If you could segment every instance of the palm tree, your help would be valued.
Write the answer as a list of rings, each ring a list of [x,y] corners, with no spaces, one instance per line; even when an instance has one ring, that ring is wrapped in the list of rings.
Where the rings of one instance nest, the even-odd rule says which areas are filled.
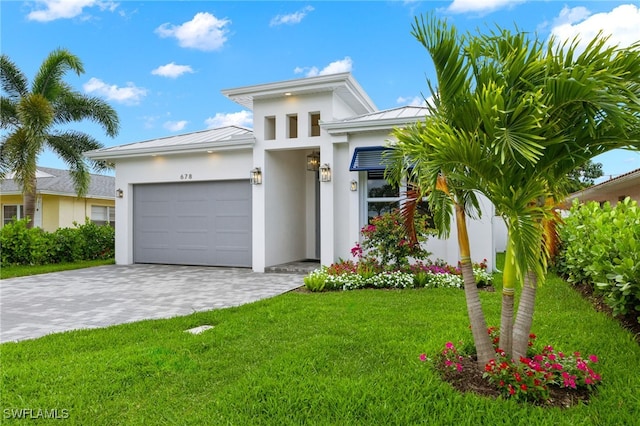
[[[404,161],[404,171],[435,201],[449,193],[468,194],[477,191],[485,195],[505,219],[509,231],[504,272],[500,345],[508,353],[524,355],[531,325],[536,285],[544,280],[548,255],[543,245],[544,223],[551,215],[552,207],[546,200],[562,200],[568,173],[597,155],[615,148],[628,147],[640,148],[640,43],[628,49],[607,47],[605,37],[597,36],[581,54],[577,50],[577,40],[558,46],[554,39],[545,43],[529,40],[526,34],[502,30],[479,36],[468,35],[458,40],[455,29],[432,17],[427,22],[416,20],[413,33],[427,49],[435,64],[438,81],[437,91],[428,83],[436,105],[424,124],[393,132],[398,141],[392,154],[395,166]],[[514,328],[513,311],[516,284],[526,282]],[[448,188],[444,191],[438,180],[447,178]],[[470,315],[472,329],[480,327],[472,323],[481,317]],[[469,251],[460,240],[461,257]],[[476,339],[479,362],[481,357]]]
[[[83,156],[83,152],[100,148],[102,144],[88,134],[71,130],[56,130],[55,127],[78,121],[89,120],[99,124],[110,138],[118,134],[119,122],[116,111],[101,99],[86,96],[72,89],[62,78],[69,70],[79,75],[85,71],[79,58],[64,49],[57,49],[49,54],[40,67],[30,87],[24,73],[4,54],[0,56],[0,81],[2,92],[0,99],[0,129],[4,130],[0,143],[0,179],[13,172],[13,179],[22,187],[25,217],[33,219],[35,209],[36,187],[36,168],[39,155],[48,148],[59,156],[69,168],[78,196],[86,194],[90,180],[88,167],[98,170],[106,169],[107,164],[95,161],[88,162]],[[34,226],[32,219],[27,226]]]

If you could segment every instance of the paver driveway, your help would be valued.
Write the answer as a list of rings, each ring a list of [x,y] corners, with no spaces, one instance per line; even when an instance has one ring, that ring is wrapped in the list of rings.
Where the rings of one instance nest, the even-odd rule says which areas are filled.
[[[47,334],[75,329],[94,328],[146,319],[166,318],[195,312],[239,305],[278,295],[303,285],[303,275],[287,273],[255,273],[248,269],[161,265],[108,265],[97,267],[25,277],[7,279],[0,281],[0,342],[14,341],[40,337]]]

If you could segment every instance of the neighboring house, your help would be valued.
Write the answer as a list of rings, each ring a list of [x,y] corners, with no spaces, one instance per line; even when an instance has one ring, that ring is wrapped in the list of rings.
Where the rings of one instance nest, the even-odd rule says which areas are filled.
[[[640,168],[634,170],[619,176],[576,192],[570,195],[567,199],[570,204],[574,199],[578,199],[582,202],[595,201],[602,204],[608,201],[613,205],[627,197],[640,203]]]
[[[91,174],[91,181],[87,194],[83,198],[78,198],[69,171],[51,168],[38,167],[36,175],[37,185],[36,210],[34,220],[34,225],[50,232],[62,227],[73,227],[74,221],[82,225],[88,217],[97,224],[109,224],[114,225],[115,213],[115,178],[110,176]],[[21,187],[9,176],[0,182],[1,227],[15,218],[23,219],[23,197]]]
[[[106,148],[86,153],[89,158],[107,160],[116,164],[116,187],[121,190],[121,198],[116,198],[116,260],[117,264],[156,263],[250,267],[258,273],[269,267],[306,259],[319,259],[323,265],[351,257],[351,249],[360,238],[360,230],[372,214],[398,206],[402,189],[390,188],[383,177],[382,153],[393,128],[406,126],[424,118],[427,108],[410,106],[380,111],[349,72],[223,90],[222,95],[253,111],[253,130],[231,126]],[[493,208],[486,198],[482,198],[483,219],[469,221],[473,261],[488,259],[489,267],[493,267],[494,253],[492,224]],[[435,256],[455,265],[459,261],[455,225],[447,241],[429,240],[427,247]]]

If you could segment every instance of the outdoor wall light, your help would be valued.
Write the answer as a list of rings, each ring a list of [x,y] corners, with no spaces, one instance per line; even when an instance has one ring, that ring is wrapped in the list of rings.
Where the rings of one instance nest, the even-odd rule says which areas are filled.
[[[122,189],[118,188],[115,192],[116,197],[119,198],[123,198],[124,192]]]
[[[327,182],[331,181],[331,171],[330,166],[326,163],[319,167],[320,175],[319,177],[321,182]]]
[[[357,191],[357,181],[353,180],[350,183],[350,190],[353,191]]]
[[[261,170],[258,166],[250,171],[250,183],[253,185],[258,185],[262,183],[262,175]]]
[[[319,169],[320,161],[320,157],[319,152],[313,152],[313,153],[307,156],[306,166],[308,171],[318,171]]]

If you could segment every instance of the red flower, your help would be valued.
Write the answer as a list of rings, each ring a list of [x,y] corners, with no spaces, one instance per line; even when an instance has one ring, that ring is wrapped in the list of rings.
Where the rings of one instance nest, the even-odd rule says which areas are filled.
[[[523,392],[526,392],[527,390],[527,386],[526,384],[522,384],[521,383],[520,388]]]

